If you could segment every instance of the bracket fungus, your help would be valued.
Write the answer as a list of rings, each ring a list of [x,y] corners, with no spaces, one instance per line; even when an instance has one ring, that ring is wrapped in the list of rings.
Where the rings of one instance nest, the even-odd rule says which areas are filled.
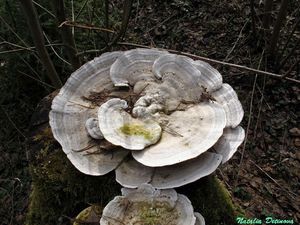
[[[50,116],[50,123],[54,136],[75,167],[85,174],[96,175],[103,175],[115,169],[116,179],[123,187],[135,188],[144,183],[150,183],[154,188],[166,189],[178,187],[197,180],[214,172],[220,163],[224,163],[230,159],[244,139],[244,129],[239,126],[244,114],[241,104],[235,92],[231,86],[223,82],[221,74],[207,63],[200,61],[195,61],[187,57],[173,54],[155,49],[136,49],[128,51],[106,53],[85,64],[79,69],[73,73],[53,101]]]
[[[205,225],[204,219],[200,213],[194,213],[190,200],[185,196],[177,193],[174,189],[158,190],[148,184],[144,184],[135,189],[122,188],[122,196],[117,196],[110,202],[106,206],[103,210],[102,216],[100,220],[100,225],[119,224],[117,225],[128,224],[140,224],[147,225],[158,224],[165,225],[169,224],[176,225]]]

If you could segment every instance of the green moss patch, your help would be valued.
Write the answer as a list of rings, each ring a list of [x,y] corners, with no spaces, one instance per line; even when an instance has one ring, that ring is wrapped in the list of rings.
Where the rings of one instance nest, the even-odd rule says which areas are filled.
[[[140,221],[142,221],[144,225],[155,225],[159,224],[163,225],[176,224],[175,222],[176,222],[179,216],[177,211],[166,202],[161,202],[154,204],[147,203],[143,202],[139,202],[136,207],[139,211],[139,215]]]
[[[135,135],[136,136],[141,136],[145,138],[143,139],[150,140],[154,138],[154,135],[147,129],[142,125],[138,124],[124,124],[123,126],[119,128],[122,133],[126,135],[131,136]]]

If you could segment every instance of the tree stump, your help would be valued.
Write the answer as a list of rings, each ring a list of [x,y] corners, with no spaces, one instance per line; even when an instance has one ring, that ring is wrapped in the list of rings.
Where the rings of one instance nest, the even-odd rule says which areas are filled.
[[[30,161],[30,170],[32,178],[32,187],[30,197],[30,203],[27,216],[26,225],[72,224],[77,214],[90,205],[99,205],[103,207],[117,195],[120,195],[121,186],[115,180],[114,170],[105,176],[91,176],[83,174],[75,168],[67,158],[60,145],[53,137],[48,121],[48,116],[53,98],[59,92],[56,91],[46,97],[41,101],[32,117],[30,131],[30,139],[28,143],[28,153]],[[239,207],[233,205],[230,195],[222,183],[213,174],[190,184],[176,189],[178,193],[186,195],[191,201],[195,211],[200,213],[204,216],[207,225],[230,225],[234,224],[235,218],[238,214],[242,214]]]

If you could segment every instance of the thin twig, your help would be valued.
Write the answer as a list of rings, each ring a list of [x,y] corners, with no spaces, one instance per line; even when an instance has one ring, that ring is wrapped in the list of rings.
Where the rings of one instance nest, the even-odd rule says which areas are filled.
[[[7,8],[6,13],[7,11],[11,19],[11,21],[13,24],[14,29],[16,29],[16,20],[15,15],[13,15],[14,10],[12,8],[10,4],[10,2],[13,3],[15,3],[8,0],[5,0],[5,3]]]
[[[42,9],[46,12],[52,17],[55,18],[55,15],[46,8],[41,5],[35,1],[33,0],[32,0],[34,4],[41,8]]]
[[[25,63],[32,72],[38,79],[36,80],[42,81],[42,79],[40,75],[30,64],[31,63],[29,63],[20,55],[17,56],[21,59],[19,60],[21,60]],[[48,89],[48,86],[46,86],[44,87],[47,92],[50,92],[50,89]],[[56,87],[53,89],[57,89]],[[52,86],[51,84],[50,86]]]
[[[224,182],[229,190],[232,190],[232,188],[225,179],[225,176],[220,168],[217,168],[217,170],[221,176],[222,178],[222,182]]]
[[[30,47],[25,47],[17,44],[6,41],[2,41],[1,43],[0,41],[0,45],[4,44],[13,45],[11,46],[22,48],[27,49]]]
[[[250,4],[251,16],[251,22],[253,35],[256,36],[256,24],[255,22],[256,14],[254,6],[254,0],[250,0]]]
[[[29,47],[29,45],[16,33],[13,29],[3,18],[3,16],[2,18],[0,14],[0,19],[7,27],[17,38],[18,39],[25,45],[23,46]]]
[[[262,99],[265,101],[265,102],[268,108],[271,112],[273,112],[271,107],[268,102],[267,102],[265,98]],[[259,91],[261,95],[263,95],[263,91],[258,87],[260,86],[258,86],[256,87],[258,91]]]
[[[74,7],[74,0],[71,0],[71,6],[72,18],[72,22],[76,21],[75,20]],[[75,31],[74,27],[72,27],[72,28],[72,33],[73,37],[75,34],[74,35]]]
[[[264,76],[263,79],[263,87],[261,91],[258,87],[259,93],[260,91],[261,97],[259,103],[259,108],[257,118],[256,124],[254,130],[254,134],[256,138],[256,134],[258,126],[261,113],[263,100],[264,100],[264,93],[266,81],[266,76]]]
[[[106,32],[115,33],[115,31],[109,29],[96,27],[91,25],[87,25],[81,24],[75,22],[69,21],[65,21],[61,23],[58,27],[67,26],[75,27],[84,29],[93,30],[103,31]]]
[[[161,50],[167,51],[171,53],[178,54],[190,57],[198,60],[202,60],[210,63],[214,63],[243,70],[256,73],[262,75],[266,75],[279,79],[283,79],[297,83],[300,83],[300,80],[294,79],[289,77],[285,77],[282,75],[277,74],[265,71],[255,69],[240,65],[236,64],[229,63],[209,58],[189,53],[170,49],[158,48],[156,49]],[[152,48],[149,46],[139,44],[124,42],[119,42],[116,44],[121,45],[130,46],[134,47],[145,48]],[[98,53],[103,51],[104,50],[95,49],[91,49],[93,50],[88,50],[81,52],[80,52],[76,55],[81,55],[89,53]]]
[[[273,30],[270,40],[270,44],[269,49],[270,53],[276,57],[277,55],[277,44],[279,39],[280,33],[280,31],[285,21],[287,13],[287,9],[289,0],[281,0],[281,3],[279,12]]]
[[[12,223],[14,216],[14,204],[15,206],[14,201],[15,187],[14,182],[12,185],[11,203],[11,214],[10,223],[8,224],[12,224]]]
[[[30,63],[27,62],[24,58],[19,55],[18,55],[20,59],[24,62],[33,73],[41,80],[41,78],[39,74],[30,64]]]
[[[4,113],[9,121],[16,130],[23,138],[27,139],[27,138],[23,133],[16,125],[12,120],[9,115],[8,115],[6,111],[2,105],[0,105],[1,108]]]
[[[116,44],[120,39],[122,39],[126,32],[130,17],[132,8],[133,0],[124,0],[123,6],[123,10],[122,21],[121,28],[120,30],[110,43],[100,51],[104,52],[112,46]]]
[[[281,58],[283,57],[284,53],[287,48],[288,44],[289,44],[291,39],[293,35],[296,30],[296,29],[300,22],[300,18],[299,17],[295,24],[287,39],[287,40],[282,50],[281,54]]]
[[[290,51],[286,57],[281,61],[279,65],[279,69],[280,69],[285,65],[287,61],[294,53],[297,48],[298,50],[298,46],[300,43],[300,39],[298,39],[298,40],[295,44],[294,46]]]
[[[91,149],[91,148],[96,146],[98,144],[91,144],[93,145],[89,145],[81,149],[71,149],[72,151],[77,152],[81,152]]]
[[[148,33],[153,30],[159,27],[160,27],[165,23],[174,17],[178,15],[178,13],[176,13],[172,15],[167,18],[161,22],[157,24],[153,27],[146,31],[145,33]]]
[[[169,127],[166,125],[164,127],[163,125],[163,130],[168,133],[174,136],[184,137],[184,136],[173,129]]]
[[[31,47],[25,47],[17,45],[14,45],[19,47],[18,49],[14,49],[3,51],[0,52],[0,54],[12,53],[22,51],[27,51],[36,52],[33,50],[37,48],[33,46]],[[59,44],[59,43],[57,44],[46,44],[45,47],[58,46],[63,46],[63,44]],[[14,46],[13,44],[11,43],[13,46]],[[0,44],[2,44],[1,42]]]
[[[290,68],[283,76],[284,77],[288,76],[293,70],[296,66],[300,64],[300,59],[298,59]]]
[[[300,83],[300,80],[292,79],[294,78],[285,77],[282,75],[277,74],[269,72],[251,68],[244,66],[239,65],[225,62],[208,58],[206,57],[196,55],[189,53],[179,51],[175,50],[161,48],[157,48],[157,49],[162,50],[169,51],[167,52],[178,54],[187,56],[192,58],[202,60],[211,63],[221,64],[222,65],[236,68],[247,71],[252,72],[263,75],[267,75],[275,78],[284,79],[288,80],[293,82]],[[151,47],[143,45],[125,42],[119,42],[118,44],[120,45],[124,45],[128,46],[144,48],[151,48]],[[92,52],[96,52],[97,51],[99,52],[101,50],[92,50]],[[77,54],[81,55],[79,54],[84,54],[84,52],[80,53]],[[90,51],[85,51],[88,52]]]
[[[63,26],[60,31],[62,40],[65,46],[67,55],[70,62],[71,63],[74,70],[78,69],[81,65],[79,57],[76,55],[77,51],[75,42],[74,37],[72,34],[70,27],[66,26]],[[57,23],[60,24],[65,21],[66,21],[66,14],[65,10],[64,1],[62,0],[52,0],[53,7],[55,11]]]
[[[240,31],[238,37],[230,51],[228,53],[224,60],[225,61],[227,61],[228,58],[235,48],[237,44],[242,36],[242,33],[247,24],[248,24],[249,20],[247,19]]]
[[[135,25],[137,22],[137,21],[139,14],[139,7],[140,5],[139,0],[137,0],[136,7],[136,13],[134,21]]]
[[[109,0],[105,0],[104,3],[104,19],[105,29],[109,29]],[[109,33],[105,33],[106,43],[110,42],[109,41]]]
[[[90,0],[86,0],[80,9],[75,18],[75,22],[81,14],[83,10],[87,4],[87,2]]]
[[[56,88],[53,86],[42,81],[38,79],[23,72],[18,70],[19,74],[20,72],[21,74],[26,76],[42,84],[55,90]]]
[[[62,83],[51,60],[47,50],[45,47],[45,42],[43,37],[42,30],[38,17],[36,10],[33,5],[32,0],[22,0],[21,3],[22,6],[27,19],[27,22],[30,29],[31,33],[33,39],[41,61],[47,72],[47,74],[52,83],[55,87],[60,88],[62,85]]]
[[[292,197],[293,199],[298,196],[297,194],[291,191],[285,189],[273,178],[258,165],[253,161],[250,159],[249,161],[253,164],[262,172],[277,185],[280,189],[284,191]],[[295,196],[292,196],[293,195]]]
[[[263,22],[263,26],[266,33],[268,33],[270,26],[271,13],[272,13],[273,0],[266,0],[265,3],[264,9]]]
[[[248,136],[250,128],[252,115],[253,109],[253,103],[255,90],[257,78],[258,76],[256,73],[255,78],[253,84],[253,88],[252,88],[250,104],[249,114],[249,118],[248,120],[246,132],[242,150],[241,155],[240,161],[238,165],[238,170],[237,175],[235,181],[235,185],[233,186],[236,186],[239,176],[240,172],[240,168],[242,164],[244,156],[244,153],[245,151],[248,138]],[[263,51],[259,62],[258,69],[259,69],[264,55],[264,51]]]
[[[70,63],[61,57],[55,50],[52,45],[50,47],[56,56],[65,63],[69,65],[71,65],[71,63]],[[44,31],[43,34],[46,40],[49,44],[51,44],[50,41]]]
[[[78,56],[86,54],[94,53],[98,53],[102,51],[98,49],[92,49],[90,50],[85,50],[81,52],[77,53]]]
[[[94,109],[96,107],[90,106],[85,105],[81,103],[80,103],[70,100],[67,101],[73,104],[81,106],[85,108],[92,109]]]

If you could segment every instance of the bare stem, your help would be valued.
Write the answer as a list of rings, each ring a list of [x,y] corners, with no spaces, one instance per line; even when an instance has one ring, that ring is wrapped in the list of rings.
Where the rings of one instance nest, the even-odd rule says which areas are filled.
[[[40,57],[40,59],[46,70],[49,78],[54,86],[59,89],[62,85],[62,83],[57,73],[53,64],[45,47],[45,42],[43,36],[41,27],[38,18],[36,11],[33,5],[32,0],[21,0],[20,2],[22,6],[27,19],[28,25],[30,29],[36,48]]]
[[[283,76],[284,77],[288,76],[293,70],[296,66],[300,64],[300,59],[298,59],[290,68]]]
[[[61,27],[61,34],[62,40],[66,48],[66,50],[70,63],[71,63],[74,70],[80,67],[81,64],[79,58],[77,54],[77,50],[76,50],[74,37],[72,34],[70,27],[66,26],[62,26],[64,27]],[[62,0],[52,0],[54,10],[55,10],[56,17],[58,24],[61,24],[62,22],[66,21],[66,16],[64,6],[64,1]]]
[[[300,39],[298,39],[298,40],[295,44],[294,46],[290,51],[286,57],[281,61],[279,65],[279,69],[280,69],[285,65],[287,61],[293,54],[296,50],[297,48],[298,50],[298,46],[300,43]]]
[[[238,169],[236,178],[234,187],[235,186],[236,187],[239,176],[242,163],[244,158],[244,154],[246,147],[247,142],[248,140],[248,136],[250,128],[252,116],[253,110],[253,104],[254,96],[256,85],[258,75],[256,74],[255,73],[255,78],[253,84],[251,95],[250,106],[249,113],[249,117],[248,121],[247,126],[244,143],[243,144],[240,161],[238,165]],[[264,53],[264,50],[259,61],[258,69],[260,68]]]
[[[256,25],[255,21],[256,23],[255,18],[256,14],[254,6],[254,0],[250,0],[251,13],[251,17],[252,31],[254,36],[256,36]]]
[[[284,55],[285,51],[286,50],[288,45],[290,42],[290,41],[294,34],[297,28],[297,27],[300,23],[300,19],[299,17],[295,24],[287,39],[287,40],[283,48],[281,53],[281,57]]]
[[[265,2],[264,13],[263,22],[263,26],[266,32],[267,34],[270,28],[270,21],[272,8],[273,2],[273,0],[266,0]]]
[[[208,57],[199,56],[194,54],[178,51],[176,50],[159,48],[157,49],[168,51],[168,52],[178,54],[183,55],[196,59],[206,61],[206,62],[220,64],[226,66],[237,68],[241,70],[245,70],[247,71],[256,73],[262,75],[267,75],[273,77],[273,78],[284,79],[297,83],[300,83],[300,80],[292,79],[294,78],[285,77],[282,75],[277,74],[269,72],[251,68],[245,66],[229,63],[213,59],[207,58]],[[151,47],[139,44],[130,43],[124,42],[120,42],[117,44],[121,45],[124,45],[128,46],[144,48],[151,48]],[[101,50],[91,50],[94,52],[98,51],[99,52]],[[83,54],[87,52],[88,51],[81,53],[78,54]]]
[[[117,35],[114,38],[111,43],[110,43],[101,51],[105,51],[106,50],[117,43],[124,35],[127,29],[128,24],[131,12],[133,0],[125,0],[124,3],[123,8],[123,12],[121,28]]]
[[[69,21],[66,21],[62,22],[59,26],[59,27],[66,26],[74,27],[79,28],[91,30],[102,31],[104,32],[115,33],[115,31],[109,29],[97,27],[89,25],[80,24],[75,22]]]
[[[104,10],[105,18],[105,22],[104,20],[105,24],[105,28],[108,29],[109,29],[109,1],[107,0],[104,1],[105,7],[105,12]],[[109,33],[105,33],[106,42],[108,43],[109,41]]]
[[[287,12],[288,0],[282,0],[281,2],[281,6],[278,15],[277,20],[276,20],[272,35],[270,40],[270,44],[269,49],[270,53],[276,57],[277,53],[277,44],[279,39],[281,27],[283,26],[286,16]]]
[[[89,0],[85,0],[85,1],[79,11],[75,18],[75,21],[78,19],[82,12],[85,7],[86,7],[87,3]]]

